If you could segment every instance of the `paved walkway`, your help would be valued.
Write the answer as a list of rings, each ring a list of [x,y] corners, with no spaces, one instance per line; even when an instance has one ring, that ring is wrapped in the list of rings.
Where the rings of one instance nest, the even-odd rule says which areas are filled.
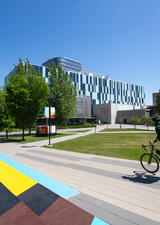
[[[160,204],[160,174],[159,172],[155,175],[147,173],[141,168],[139,162],[91,155],[70,152],[51,149],[42,148],[38,142],[33,142],[33,143],[21,145],[17,144],[0,144],[0,152],[38,171],[79,191],[79,193],[73,196],[68,198],[68,200],[86,211],[112,225],[136,225],[134,224],[157,225],[160,223],[160,216],[159,212]],[[74,138],[96,132],[93,130],[87,133],[81,133],[52,140],[54,142],[62,141],[69,138]],[[45,142],[41,143],[41,145],[48,144]]]
[[[0,168],[3,173],[0,173],[0,200],[1,198],[0,206],[0,225],[6,225],[10,224],[15,225],[64,225],[108,225],[103,221],[91,214],[72,203],[67,200],[66,199],[74,195],[78,194],[78,191],[72,188],[38,172],[0,153]]]

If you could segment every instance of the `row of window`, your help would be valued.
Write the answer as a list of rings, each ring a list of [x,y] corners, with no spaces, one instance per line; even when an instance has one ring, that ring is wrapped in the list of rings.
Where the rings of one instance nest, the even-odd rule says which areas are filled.
[[[67,58],[68,59],[61,57],[63,58],[54,58],[58,60],[56,61],[62,62],[69,63],[73,65],[75,65],[81,67],[82,67],[82,64],[78,62]]]
[[[81,71],[82,71],[82,66],[80,64],[76,64],[71,62],[71,63],[65,60],[61,60],[61,61],[56,62],[60,64],[60,65],[64,65],[78,69]]]
[[[77,71],[80,72],[82,70],[80,68],[76,68],[71,65],[69,66],[70,65],[61,64],[62,68],[65,70]]]
[[[142,92],[144,91],[142,86],[135,85],[127,83],[116,81],[110,80],[105,78],[101,78],[92,76],[85,75],[79,74],[81,75],[74,73],[70,73],[71,76],[73,81],[76,82],[76,81],[79,82],[79,75],[81,80],[83,79],[87,81],[85,83],[93,85],[99,85],[99,87],[107,87],[109,84],[110,88],[110,89],[114,88],[120,91],[120,90],[124,89],[128,91],[134,91],[138,93],[138,92]],[[86,79],[83,77],[86,76]]]
[[[145,97],[144,88],[141,86],[131,84],[117,81],[109,80],[111,79],[102,78],[94,76],[90,76],[86,74],[82,74],[70,72],[66,72],[66,74],[70,74],[70,75],[79,95],[88,96],[92,97],[91,98],[92,104],[98,104],[112,102],[110,103],[129,104],[144,105],[145,101]],[[45,76],[47,79],[48,75],[48,70],[45,66]],[[42,71],[42,67],[38,66],[34,66],[37,70]]]
[[[98,104],[111,102],[114,103],[125,104],[129,104],[144,105],[144,102],[145,96],[143,87],[141,86],[125,83],[117,81],[110,80],[97,77],[91,76],[86,75],[85,79],[85,75],[81,74],[70,73],[72,80],[76,87],[79,94],[80,95],[86,95],[91,97],[92,104]],[[97,93],[95,97],[95,94],[92,93]],[[85,81],[87,82],[83,82],[83,80]]]

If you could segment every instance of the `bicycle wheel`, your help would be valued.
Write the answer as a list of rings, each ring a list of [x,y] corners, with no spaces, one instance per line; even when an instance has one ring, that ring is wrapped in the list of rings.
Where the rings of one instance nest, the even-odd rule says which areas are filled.
[[[142,167],[148,172],[152,173],[156,173],[158,171],[159,167],[159,163],[157,159],[153,154],[152,157],[150,153],[145,153],[141,155],[140,160]]]

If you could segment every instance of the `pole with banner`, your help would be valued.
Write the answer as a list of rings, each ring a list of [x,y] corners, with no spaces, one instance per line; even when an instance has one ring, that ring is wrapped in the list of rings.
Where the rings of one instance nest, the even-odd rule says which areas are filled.
[[[49,145],[51,145],[50,141],[51,131],[51,119],[55,118],[55,108],[54,107],[50,107],[50,102],[49,105]]]
[[[51,117],[51,113],[50,100],[49,103],[49,145],[51,145],[50,140],[50,135],[51,137],[50,133],[51,135],[50,131],[50,127]]]
[[[49,107],[45,107],[44,114],[45,118],[48,118],[49,119],[48,124],[49,129],[48,130],[49,141],[49,145],[51,145],[51,119],[55,118],[55,107],[51,107],[51,103],[49,100]]]

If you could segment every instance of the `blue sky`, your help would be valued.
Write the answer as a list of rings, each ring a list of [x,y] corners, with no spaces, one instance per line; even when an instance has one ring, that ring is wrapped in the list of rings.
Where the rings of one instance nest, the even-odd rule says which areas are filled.
[[[96,72],[102,74],[107,74],[114,80],[123,81],[144,86],[146,93],[146,104],[152,104],[152,93],[157,92],[160,88],[160,6],[160,0],[44,0],[29,0],[25,1],[21,0],[6,0],[0,2],[0,85],[4,85],[4,78],[18,61],[19,56],[24,60],[28,57],[31,63],[40,65],[48,59],[58,56],[63,56],[75,59],[82,62],[84,68],[91,72]]]

